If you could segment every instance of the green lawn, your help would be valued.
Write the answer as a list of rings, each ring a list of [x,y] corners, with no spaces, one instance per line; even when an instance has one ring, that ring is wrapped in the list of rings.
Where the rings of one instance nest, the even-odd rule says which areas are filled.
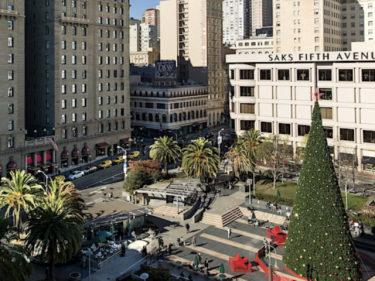
[[[290,199],[295,200],[295,195],[297,188],[297,184],[292,182],[276,182],[276,186],[279,190],[280,194],[282,198]],[[256,183],[256,193],[264,195],[276,195],[276,190],[273,189],[273,184],[272,180],[262,180]],[[366,203],[368,199],[350,194],[348,194],[348,208],[353,210],[360,211],[362,204]],[[345,193],[342,193],[342,197],[345,206]]]

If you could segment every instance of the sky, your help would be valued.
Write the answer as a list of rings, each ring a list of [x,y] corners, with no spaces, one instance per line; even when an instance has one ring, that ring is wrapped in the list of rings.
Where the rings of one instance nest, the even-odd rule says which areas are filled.
[[[130,11],[130,17],[132,17],[140,20],[142,15],[146,9],[155,8],[155,6],[161,1],[159,0],[130,0],[130,6],[131,4]]]

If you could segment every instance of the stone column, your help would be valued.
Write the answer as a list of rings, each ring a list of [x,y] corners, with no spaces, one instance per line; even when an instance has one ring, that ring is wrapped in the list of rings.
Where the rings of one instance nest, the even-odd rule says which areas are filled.
[[[37,154],[35,151],[33,154],[33,159],[34,167],[37,167]]]
[[[43,157],[42,155],[43,159],[42,160],[44,161],[42,161],[44,165],[45,163],[46,165],[46,151],[43,151]]]

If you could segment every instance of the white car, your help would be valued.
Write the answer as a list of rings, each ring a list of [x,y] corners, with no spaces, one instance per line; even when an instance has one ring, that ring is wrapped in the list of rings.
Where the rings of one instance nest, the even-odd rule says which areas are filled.
[[[68,178],[71,180],[77,179],[83,177],[85,175],[83,171],[75,171],[71,174],[70,174]]]
[[[85,175],[95,172],[96,172],[97,168],[96,166],[90,166],[88,167],[83,171]]]

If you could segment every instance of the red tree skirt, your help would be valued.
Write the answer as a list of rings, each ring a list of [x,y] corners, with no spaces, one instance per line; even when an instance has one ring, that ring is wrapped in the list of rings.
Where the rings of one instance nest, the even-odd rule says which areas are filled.
[[[285,269],[291,274],[300,279],[308,281],[307,280],[307,279],[297,274],[291,270],[284,264]]]

